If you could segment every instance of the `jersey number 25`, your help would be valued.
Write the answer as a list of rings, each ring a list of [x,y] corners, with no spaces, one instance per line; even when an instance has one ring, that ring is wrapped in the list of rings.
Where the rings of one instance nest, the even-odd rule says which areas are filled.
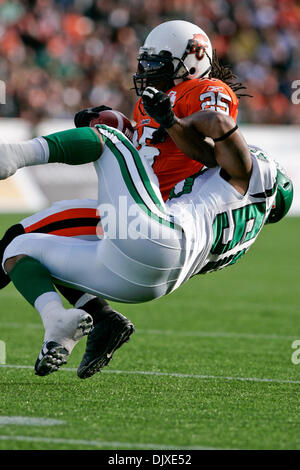
[[[230,114],[229,103],[232,102],[232,98],[228,95],[219,91],[217,92],[212,91],[208,91],[206,92],[201,94],[200,97],[201,105],[201,109],[204,110],[211,109],[222,113],[228,115]]]

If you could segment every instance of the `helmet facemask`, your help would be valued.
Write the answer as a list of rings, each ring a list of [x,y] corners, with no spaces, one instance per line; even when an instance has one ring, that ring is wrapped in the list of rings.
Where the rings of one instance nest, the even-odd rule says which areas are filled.
[[[173,61],[177,59],[180,64],[180,59],[174,58],[170,52],[162,50],[159,54],[154,54],[142,47],[138,59],[138,71],[133,75],[133,79],[136,92],[138,96],[141,96],[146,87],[149,86],[159,87],[160,91],[166,91],[174,85],[174,78],[183,78],[188,75],[188,71],[182,62],[182,65],[185,69],[182,77],[177,77],[174,69],[174,65]]]
[[[165,92],[174,86],[174,80],[179,79],[185,79],[196,72],[195,68],[188,69],[187,65],[184,62],[189,54],[195,54],[198,60],[201,60],[207,53],[204,47],[198,45],[198,44],[194,39],[190,39],[183,55],[181,58],[173,56],[171,52],[166,50],[162,50],[157,54],[150,48],[141,47],[138,59],[138,71],[134,74],[133,79],[136,92],[140,97],[147,86],[156,86],[160,84],[159,89]],[[209,67],[200,77],[207,75],[211,67]]]

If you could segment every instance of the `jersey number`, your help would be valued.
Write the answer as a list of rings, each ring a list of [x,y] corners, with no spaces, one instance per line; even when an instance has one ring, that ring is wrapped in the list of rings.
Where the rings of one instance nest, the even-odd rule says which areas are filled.
[[[265,215],[265,202],[259,202],[261,203],[251,204],[238,209],[233,210],[229,212],[224,212],[216,216],[213,226],[214,238],[214,242],[211,251],[212,254],[223,254],[244,243],[255,237],[261,228],[262,227]]]
[[[219,91],[217,92],[212,91],[208,91],[200,95],[201,107],[202,111],[203,110],[211,109],[227,115],[231,114],[230,113],[230,110],[229,105],[232,101],[231,97],[228,95]]]
[[[216,261],[207,263],[199,273],[204,273],[219,269],[226,265],[233,264],[246,252],[247,248],[241,246],[246,242],[256,237],[263,225],[266,211],[265,213],[266,206],[264,201],[259,203],[247,205],[241,208],[219,214],[215,218],[213,226],[214,241],[211,250],[211,254],[216,255],[224,254],[237,247],[235,252]]]

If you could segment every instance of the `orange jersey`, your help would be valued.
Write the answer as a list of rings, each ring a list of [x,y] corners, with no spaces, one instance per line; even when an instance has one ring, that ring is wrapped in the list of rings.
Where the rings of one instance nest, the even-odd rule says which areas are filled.
[[[171,190],[177,183],[198,172],[203,166],[202,164],[189,158],[180,150],[176,146],[170,137],[167,135],[164,141],[156,144],[151,144],[152,133],[159,127],[156,121],[147,115],[140,98],[135,106],[133,118],[136,123],[133,142],[136,147],[152,167],[158,178],[163,199],[166,201]],[[177,117],[182,118],[201,110],[211,109],[231,116],[236,121],[238,110],[238,100],[235,94],[228,85],[217,79],[212,79],[204,78],[184,81],[170,89],[167,93],[170,97],[174,112]]]

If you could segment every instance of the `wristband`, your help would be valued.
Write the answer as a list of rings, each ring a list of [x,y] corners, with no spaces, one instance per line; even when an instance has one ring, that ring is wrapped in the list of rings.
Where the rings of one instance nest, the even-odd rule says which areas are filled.
[[[226,139],[238,129],[238,125],[236,125],[236,126],[222,136],[217,138],[213,139],[214,142],[218,142],[222,141]]]

